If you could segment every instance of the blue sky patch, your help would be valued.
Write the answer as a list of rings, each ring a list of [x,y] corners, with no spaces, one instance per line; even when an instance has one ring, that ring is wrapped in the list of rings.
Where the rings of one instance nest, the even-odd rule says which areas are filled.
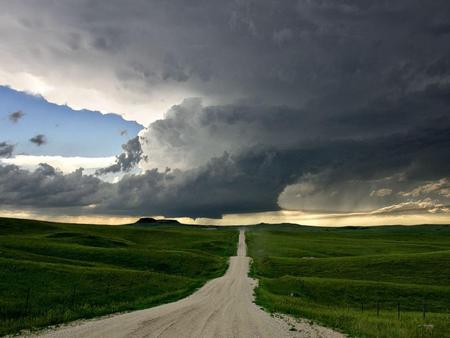
[[[14,90],[0,85],[0,134],[2,140],[16,145],[15,154],[76,156],[93,157],[113,156],[121,153],[121,145],[131,138],[136,136],[143,126],[134,121],[128,121],[116,114],[103,114],[99,112],[87,110],[74,110],[68,107],[50,103],[43,98]]]

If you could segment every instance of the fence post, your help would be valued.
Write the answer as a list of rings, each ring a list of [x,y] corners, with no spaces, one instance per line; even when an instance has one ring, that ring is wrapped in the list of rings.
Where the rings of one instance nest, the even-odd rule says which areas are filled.
[[[28,313],[29,305],[31,290],[31,288],[28,288],[27,290],[26,301],[25,310],[25,314],[27,314]]]
[[[73,309],[75,302],[76,290],[76,286],[73,287],[72,299],[71,304]]]
[[[400,302],[398,302],[397,305],[398,319],[400,319]]]

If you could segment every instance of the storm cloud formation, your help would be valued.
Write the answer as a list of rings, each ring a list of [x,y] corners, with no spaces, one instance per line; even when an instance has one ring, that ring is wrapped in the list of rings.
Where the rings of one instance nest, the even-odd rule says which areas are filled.
[[[189,96],[201,96],[218,105],[241,99],[261,101],[268,104],[304,107],[311,112],[335,116],[342,111],[359,109],[368,102],[381,105],[380,99],[397,100],[402,96],[433,85],[440,86],[448,82],[449,71],[448,22],[450,16],[448,0],[438,0],[428,3],[418,0],[381,1],[331,0],[291,0],[285,1],[261,0],[212,1],[200,0],[187,2],[178,0],[168,2],[133,0],[126,4],[122,1],[59,1],[57,7],[49,0],[34,4],[2,0],[0,36],[5,47],[0,54],[0,61],[10,67],[1,70],[2,80],[16,88],[36,92],[57,103],[67,103],[73,107],[119,113],[147,124],[160,117],[170,106]]]
[[[104,212],[113,210],[118,213],[161,214],[168,216],[217,217],[230,213],[272,211],[280,208],[319,212],[372,212],[376,214],[426,212],[448,212],[450,199],[448,179],[450,146],[450,119],[443,117],[421,128],[413,125],[392,133],[355,138],[345,136],[345,128],[354,128],[350,125],[317,123],[316,133],[302,129],[303,119],[294,119],[298,114],[282,107],[265,107],[225,106],[203,107],[198,100],[189,100],[168,112],[166,119],[153,123],[141,139],[149,160],[140,165],[149,169],[140,175],[126,175],[117,183],[108,187],[112,190],[99,208]],[[260,113],[257,119],[252,117],[252,109]],[[316,124],[307,123],[310,128]]]
[[[224,214],[287,209],[330,212],[405,213],[449,213],[450,141],[450,3],[445,0],[426,2],[417,0],[383,1],[330,0],[262,1],[242,0],[229,2],[213,1],[111,1],[87,1],[60,1],[57,6],[9,4],[0,16],[0,32],[16,27],[13,34],[0,35],[7,47],[0,52],[0,60],[12,65],[10,70],[0,69],[0,75],[13,86],[40,92],[51,100],[103,111],[114,111],[146,123],[148,128],[124,146],[114,165],[100,170],[99,174],[129,172],[113,185],[79,173],[77,179],[95,182],[96,191],[84,192],[93,212],[124,214],[205,217],[220,217]],[[26,72],[41,79],[41,88],[25,78],[12,76],[25,68]],[[47,87],[52,83],[62,84],[58,90]],[[132,167],[138,167],[143,172],[130,174]]]
[[[96,178],[83,175],[83,170],[79,169],[72,173],[65,175],[54,168],[46,164],[42,164],[33,172],[23,170],[13,165],[0,166],[0,204],[5,206],[20,207],[58,208],[67,207],[74,208],[85,207],[97,201],[101,201],[101,189],[105,184]]]
[[[160,142],[165,142],[167,154],[179,153],[178,146],[186,150],[185,161],[178,162],[183,168],[176,168],[176,161],[171,168],[159,169],[170,162],[150,163],[140,162],[145,166],[155,166],[140,174],[128,174],[115,184],[106,183],[78,172],[66,177],[60,173],[56,174],[46,166],[47,175],[26,172],[20,171],[21,175],[8,175],[0,185],[9,185],[8,189],[3,188],[4,196],[18,195],[17,199],[9,200],[9,204],[26,200],[31,206],[34,200],[12,192],[19,187],[26,193],[32,186],[19,183],[23,180],[30,182],[45,179],[46,184],[39,184],[41,191],[32,195],[37,206],[55,207],[60,204],[51,198],[55,189],[62,194],[66,191],[77,198],[64,205],[93,204],[87,212],[121,214],[205,217],[217,218],[227,213],[270,211],[281,208],[310,211],[339,212],[359,211],[384,213],[415,212],[447,212],[450,198],[446,176],[450,171],[448,156],[450,152],[449,121],[442,119],[439,124],[420,129],[413,127],[408,131],[358,140],[340,135],[318,138],[299,133],[299,139],[289,138],[292,143],[277,137],[277,119],[261,123],[265,119],[258,119],[257,127],[249,128],[255,121],[236,117],[234,107],[203,107],[198,113],[212,110],[229,111],[230,115],[219,129],[226,128],[252,132],[254,143],[248,142],[246,134],[228,133],[228,139],[223,136],[220,148],[210,148],[209,159],[195,167],[186,163],[202,162],[193,140],[186,139],[183,135],[193,135],[186,131],[180,121],[163,120],[154,123],[158,125],[163,122],[179,126],[178,132]],[[217,120],[213,119],[204,126],[200,134],[213,136]],[[291,125],[281,128],[287,132],[298,130],[298,126],[291,120]],[[120,159],[127,158],[118,156],[117,170],[125,168]],[[242,147],[235,148],[236,137],[241,141]],[[194,145],[187,148],[180,140],[190,142]],[[69,189],[66,185],[75,179],[75,184]],[[39,194],[44,195],[48,194],[50,198],[38,198]],[[208,137],[203,140],[208,145]],[[6,175],[4,170],[0,175]]]

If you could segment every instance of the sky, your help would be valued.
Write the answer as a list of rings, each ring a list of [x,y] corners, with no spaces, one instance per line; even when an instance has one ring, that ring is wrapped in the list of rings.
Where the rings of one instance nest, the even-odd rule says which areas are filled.
[[[317,225],[352,225],[450,223],[450,4],[447,0],[423,1],[316,0],[152,1],[44,0],[37,2],[0,0],[0,211],[0,215],[92,222],[122,223],[144,216],[176,218],[189,223],[237,224],[289,222]]]

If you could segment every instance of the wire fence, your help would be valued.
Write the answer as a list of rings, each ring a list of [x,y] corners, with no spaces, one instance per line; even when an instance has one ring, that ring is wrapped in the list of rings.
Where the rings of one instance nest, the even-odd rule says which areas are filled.
[[[149,289],[142,283],[117,286],[110,282],[100,284],[88,288],[79,284],[74,284],[67,287],[65,291],[61,292],[52,292],[48,289],[36,287],[30,287],[23,289],[19,292],[15,291],[16,299],[12,302],[4,302],[0,301],[0,318],[6,320],[34,315],[44,314],[50,311],[63,312],[82,307],[96,307],[107,306],[115,302],[117,303],[131,301],[132,302],[137,290]],[[415,301],[384,299],[380,299],[376,301],[356,300],[350,300],[342,304],[326,304],[328,306],[349,312],[352,311],[358,311],[379,316],[386,312],[391,314],[396,313],[397,319],[401,320],[403,313],[420,313],[423,319],[426,319],[428,314],[433,313],[450,314],[450,304],[443,305],[434,303],[427,300],[424,296],[420,301],[416,299]],[[301,297],[301,295],[294,293],[289,294],[293,297]]]
[[[32,316],[44,316],[51,312],[55,314],[58,313],[62,314],[68,311],[74,311],[81,308],[86,308],[105,307],[115,303],[118,304],[125,304],[128,302],[133,302],[136,298],[135,292],[140,289],[148,289],[145,284],[125,285],[119,287],[108,282],[100,287],[98,286],[87,287],[76,284],[67,287],[65,291],[54,291],[38,287],[29,287],[20,291],[14,290],[14,297],[1,297],[5,299],[0,299],[0,320],[12,320]],[[152,297],[152,292],[142,292]]]

